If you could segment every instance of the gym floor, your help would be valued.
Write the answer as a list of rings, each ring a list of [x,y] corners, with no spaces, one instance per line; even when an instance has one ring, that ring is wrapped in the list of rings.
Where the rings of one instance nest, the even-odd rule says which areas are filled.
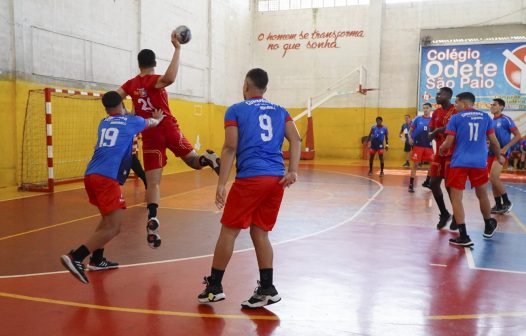
[[[58,257],[81,244],[96,226],[100,218],[97,209],[89,204],[82,184],[65,185],[53,194],[41,194],[0,191],[2,222],[0,229],[0,334],[7,335],[483,335],[526,335],[526,302],[524,295],[526,278],[526,174],[503,174],[509,195],[515,206],[510,214],[496,216],[499,226],[492,240],[482,239],[483,223],[474,192],[466,192],[464,198],[468,231],[475,243],[472,250],[450,246],[447,240],[457,234],[446,229],[437,232],[438,213],[430,191],[420,187],[425,171],[419,171],[416,194],[407,193],[408,171],[400,168],[386,169],[386,177],[367,176],[367,168],[362,163],[324,162],[302,163],[299,182],[286,191],[278,222],[270,237],[275,247],[274,281],[283,301],[265,308],[244,311],[239,304],[251,295],[259,277],[255,256],[247,231],[241,234],[223,282],[227,300],[202,306],[195,298],[203,289],[202,280],[209,272],[221,214],[214,206],[216,175],[210,170],[163,176],[159,215],[163,242],[159,249],[150,249],[146,243],[144,189],[141,181],[130,179],[123,188],[128,207],[120,235],[105,248],[107,258],[122,264],[118,270],[87,273],[91,283],[85,286],[62,268]]]

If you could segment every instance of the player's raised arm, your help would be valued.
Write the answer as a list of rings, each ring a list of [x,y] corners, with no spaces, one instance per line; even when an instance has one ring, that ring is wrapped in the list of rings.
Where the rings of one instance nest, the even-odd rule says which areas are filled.
[[[163,88],[172,84],[175,80],[179,69],[181,45],[180,44],[175,33],[172,33],[171,37],[171,41],[175,49],[170,63],[164,75],[160,76],[155,84],[155,88],[158,89]]]

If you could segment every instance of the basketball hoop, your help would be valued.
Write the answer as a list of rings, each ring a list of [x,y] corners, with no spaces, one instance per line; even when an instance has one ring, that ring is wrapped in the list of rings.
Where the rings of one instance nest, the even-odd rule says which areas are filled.
[[[372,91],[378,90],[378,88],[365,88],[361,85],[359,85],[359,87],[357,91],[357,93],[359,93],[363,95],[367,95],[367,92]]]

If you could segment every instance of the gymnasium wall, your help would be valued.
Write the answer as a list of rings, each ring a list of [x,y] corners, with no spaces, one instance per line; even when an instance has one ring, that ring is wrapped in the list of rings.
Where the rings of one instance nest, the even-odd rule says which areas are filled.
[[[193,40],[182,48],[181,64],[176,82],[167,89],[170,94],[170,105],[189,141],[202,150],[209,148],[219,150],[223,140],[222,121],[226,105],[241,99],[241,85],[252,54],[250,47],[252,12],[251,2],[243,0],[218,0],[174,1],[162,0],[68,1],[0,0],[0,40],[5,52],[0,53],[0,117],[3,121],[0,127],[0,154],[0,188],[19,184],[22,136],[28,90],[43,88],[47,86],[79,90],[104,91],[115,89],[137,73],[136,56],[140,49],[149,48],[157,52],[157,73],[164,73],[174,52],[169,33],[178,25],[185,24],[192,28]],[[189,169],[180,161],[171,156],[166,171],[171,172]]]
[[[280,104],[289,107],[306,108],[308,97],[320,93],[331,84],[360,65],[364,65],[368,71],[367,86],[381,90],[370,91],[366,97],[355,95],[334,98],[314,112],[315,147],[317,157],[354,159],[362,156],[361,137],[367,134],[377,115],[381,115],[391,134],[390,153],[385,157],[392,162],[401,162],[403,157],[403,142],[396,139],[405,114],[416,115],[420,35],[420,30],[483,25],[496,25],[525,22],[522,0],[471,0],[455,1],[445,0],[384,4],[379,0],[370,0],[370,6],[358,6],[265,12],[256,12],[253,38],[255,63],[268,70],[271,77],[268,97]],[[363,35],[347,33],[350,37],[313,38],[313,32],[354,32],[363,30]],[[313,44],[321,43],[320,48],[313,48]]]

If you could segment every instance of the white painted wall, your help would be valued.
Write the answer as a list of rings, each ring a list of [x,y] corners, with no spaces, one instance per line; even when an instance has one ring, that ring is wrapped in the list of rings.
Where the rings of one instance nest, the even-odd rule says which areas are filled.
[[[382,4],[380,0],[370,0],[371,5],[333,8],[309,9],[256,13],[253,33],[255,63],[260,64],[269,71],[271,78],[269,97],[279,103],[289,107],[305,107],[307,98],[319,92],[357,66],[364,65],[369,66],[369,86],[376,86],[376,78],[381,91],[369,93],[367,100],[367,107],[415,107],[417,91],[420,30],[478,25],[517,23],[525,22],[524,13],[521,9],[526,4],[525,0],[439,0],[393,4]],[[280,52],[267,50],[268,43],[257,42],[260,33],[291,33],[316,29],[321,30],[365,29],[365,38],[344,40],[339,49],[329,49],[313,50],[301,49],[283,57]],[[323,106],[343,107],[362,106],[360,98],[356,97],[335,99],[328,102]],[[381,31],[377,31],[376,27],[381,27]],[[379,48],[378,38],[381,42]]]
[[[0,0],[0,41],[7,51],[0,54],[0,70],[4,73],[17,73],[18,78],[51,84],[98,89],[114,88],[135,75],[138,71],[136,57],[139,49],[147,48],[155,50],[158,60],[157,73],[164,73],[173,55],[173,47],[170,41],[170,34],[176,26],[184,24],[190,27],[193,37],[189,44],[183,46],[181,63],[176,83],[168,88],[168,92],[185,99],[229,104],[240,99],[240,88],[244,75],[251,62],[251,33],[252,21],[251,2],[246,0],[196,0],[192,1],[170,0],[103,0],[81,1],[57,0],[53,1],[31,0]]]
[[[366,30],[368,6],[358,6],[323,9],[307,9],[278,12],[260,12],[255,15],[253,42],[254,40],[254,64],[268,71],[270,79],[267,97],[277,103],[289,107],[304,107],[308,97],[319,93],[337,80],[357,67],[367,62],[367,31],[363,38],[329,38],[329,42],[336,42],[338,48],[331,48],[315,49],[307,47],[309,43],[326,42],[325,38],[311,38],[314,31],[322,32]],[[270,34],[298,34],[296,38],[285,40],[276,40],[268,39]],[[285,53],[284,46],[296,43],[300,44],[299,50],[290,50]],[[362,99],[353,97],[337,99],[344,105],[349,105],[349,99]],[[278,49],[269,50],[269,44],[279,45]],[[303,39],[298,36],[302,33],[308,33],[309,37]]]

